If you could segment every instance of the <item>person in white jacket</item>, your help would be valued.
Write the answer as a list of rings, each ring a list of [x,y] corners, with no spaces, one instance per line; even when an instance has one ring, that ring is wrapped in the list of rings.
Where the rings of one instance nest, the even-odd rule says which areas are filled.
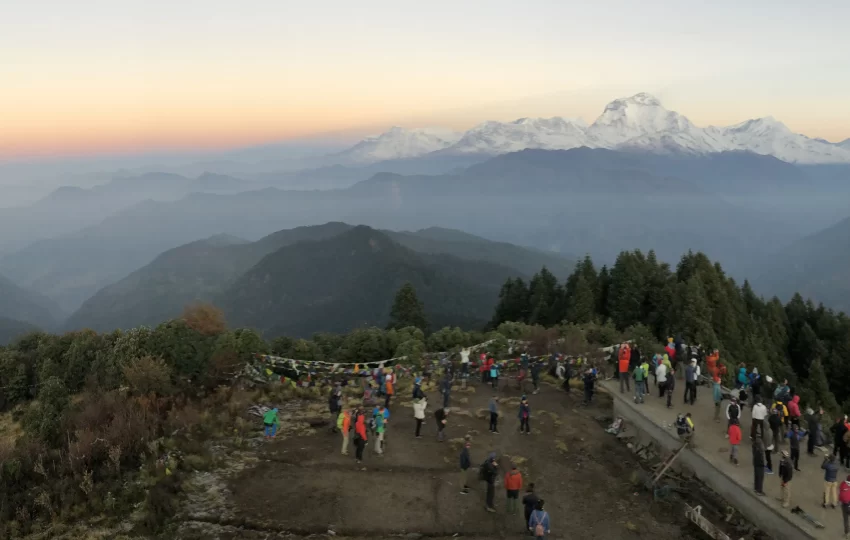
[[[667,366],[663,363],[659,363],[655,370],[655,374],[656,380],[659,390],[659,397],[663,397],[666,389],[667,375]]]
[[[751,432],[750,436],[754,439],[756,437],[757,427],[760,431],[759,436],[764,437],[765,430],[764,429],[764,420],[769,413],[767,408],[761,401],[761,397],[755,399],[751,414],[752,416]]]
[[[425,411],[427,407],[427,401],[425,397],[423,397],[413,402],[415,403],[413,405],[414,413],[414,417],[416,421],[416,425],[415,438],[421,438],[421,427],[424,421],[425,417]]]

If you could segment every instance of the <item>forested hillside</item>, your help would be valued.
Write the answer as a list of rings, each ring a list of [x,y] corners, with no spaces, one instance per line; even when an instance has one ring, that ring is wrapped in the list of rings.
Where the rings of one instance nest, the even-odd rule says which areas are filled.
[[[544,268],[528,283],[518,279],[508,280],[503,286],[491,325],[496,326],[505,321],[517,321],[549,326],[565,321],[579,324],[594,321],[607,321],[625,334],[649,342],[662,343],[672,336],[720,350],[723,361],[731,368],[743,363],[777,379],[788,378],[806,404],[821,403],[827,410],[850,409],[850,370],[845,362],[850,356],[850,319],[842,312],[837,313],[795,295],[785,306],[776,298],[766,300],[756,295],[747,281],[740,285],[726,275],[721,267],[700,253],[686,253],[675,268],[658,262],[653,252],[622,252],[612,267],[597,269],[589,257],[579,263],[574,273],[562,284]]]

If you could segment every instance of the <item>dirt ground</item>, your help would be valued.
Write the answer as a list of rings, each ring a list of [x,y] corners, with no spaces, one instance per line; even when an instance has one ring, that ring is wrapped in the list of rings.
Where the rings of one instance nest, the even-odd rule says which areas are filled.
[[[492,390],[478,382],[468,391],[453,391],[446,442],[437,442],[433,412],[441,397],[434,391],[428,393],[429,406],[421,440],[413,437],[415,426],[407,388],[392,406],[385,456],[376,455],[371,440],[362,464],[356,465],[353,455],[340,455],[341,435],[319,428],[257,445],[252,465],[239,465],[223,486],[196,484],[196,499],[178,532],[178,538],[252,539],[331,534],[338,538],[428,537],[433,538],[523,538],[527,535],[520,506],[518,515],[506,515],[504,487],[496,485],[496,514],[485,512],[484,485],[476,479],[477,467],[491,450],[498,454],[503,475],[516,461],[526,483],[533,482],[551,517],[552,538],[612,539],[625,538],[682,539],[701,535],[686,524],[677,501],[658,502],[632,482],[638,461],[625,445],[604,432],[600,419],[610,415],[610,399],[601,393],[595,406],[580,407],[581,396],[574,390],[571,395],[544,383],[538,395],[530,395],[532,435],[519,434],[518,406],[519,388],[502,389],[500,434],[489,434],[485,412]],[[471,494],[462,495],[458,460],[461,438],[472,434]]]

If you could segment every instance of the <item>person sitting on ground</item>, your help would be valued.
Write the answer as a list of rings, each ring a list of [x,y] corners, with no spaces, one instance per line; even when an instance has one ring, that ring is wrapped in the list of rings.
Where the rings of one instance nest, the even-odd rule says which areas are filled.
[[[529,518],[528,527],[532,535],[536,538],[541,538],[545,540],[546,535],[550,534],[550,521],[548,513],[544,511],[544,499],[539,499],[534,510]]]

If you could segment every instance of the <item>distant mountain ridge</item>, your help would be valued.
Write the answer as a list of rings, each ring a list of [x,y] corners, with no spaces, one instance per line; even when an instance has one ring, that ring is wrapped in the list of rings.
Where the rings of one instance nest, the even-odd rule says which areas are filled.
[[[162,253],[149,264],[99,291],[76,311],[64,325],[69,331],[87,327],[106,332],[116,327],[126,328],[142,325],[152,326],[179,315],[185,305],[197,301],[209,301],[217,297],[225,287],[267,256],[285,247],[306,242],[320,242],[349,232],[354,227],[344,223],[333,222],[318,226],[302,227],[275,232],[252,244],[233,238],[218,236],[180,246]],[[484,276],[490,275],[494,268],[511,270],[499,270],[499,276],[506,274],[528,277],[545,265],[561,279],[570,272],[574,262],[556,255],[531,251],[511,244],[492,242],[458,231],[447,229],[429,229],[424,231],[410,232],[378,231],[381,235],[427,259],[430,263],[471,268],[478,266]],[[459,268],[445,268],[445,272],[452,274],[459,272]]]
[[[62,310],[51,300],[39,294],[20,287],[9,279],[0,274],[0,317],[36,326],[48,330],[54,330],[65,316]]]
[[[448,139],[433,140],[412,145],[410,141],[430,140],[419,131],[395,128],[377,137],[366,140],[340,155],[356,154],[360,163],[421,156],[431,153],[438,155],[501,154],[529,149],[563,150],[582,147],[638,150],[657,153],[675,153],[708,154],[725,151],[746,151],[773,156],[790,163],[850,163],[850,145],[847,141],[835,144],[791,132],[785,125],[771,117],[752,119],[727,127],[698,127],[683,115],[665,108],[658,99],[648,93],[639,93],[631,97],[616,99],[607,105],[600,116],[589,126],[582,119],[550,118],[524,118],[511,122],[488,121],[471,128],[452,142]]]

